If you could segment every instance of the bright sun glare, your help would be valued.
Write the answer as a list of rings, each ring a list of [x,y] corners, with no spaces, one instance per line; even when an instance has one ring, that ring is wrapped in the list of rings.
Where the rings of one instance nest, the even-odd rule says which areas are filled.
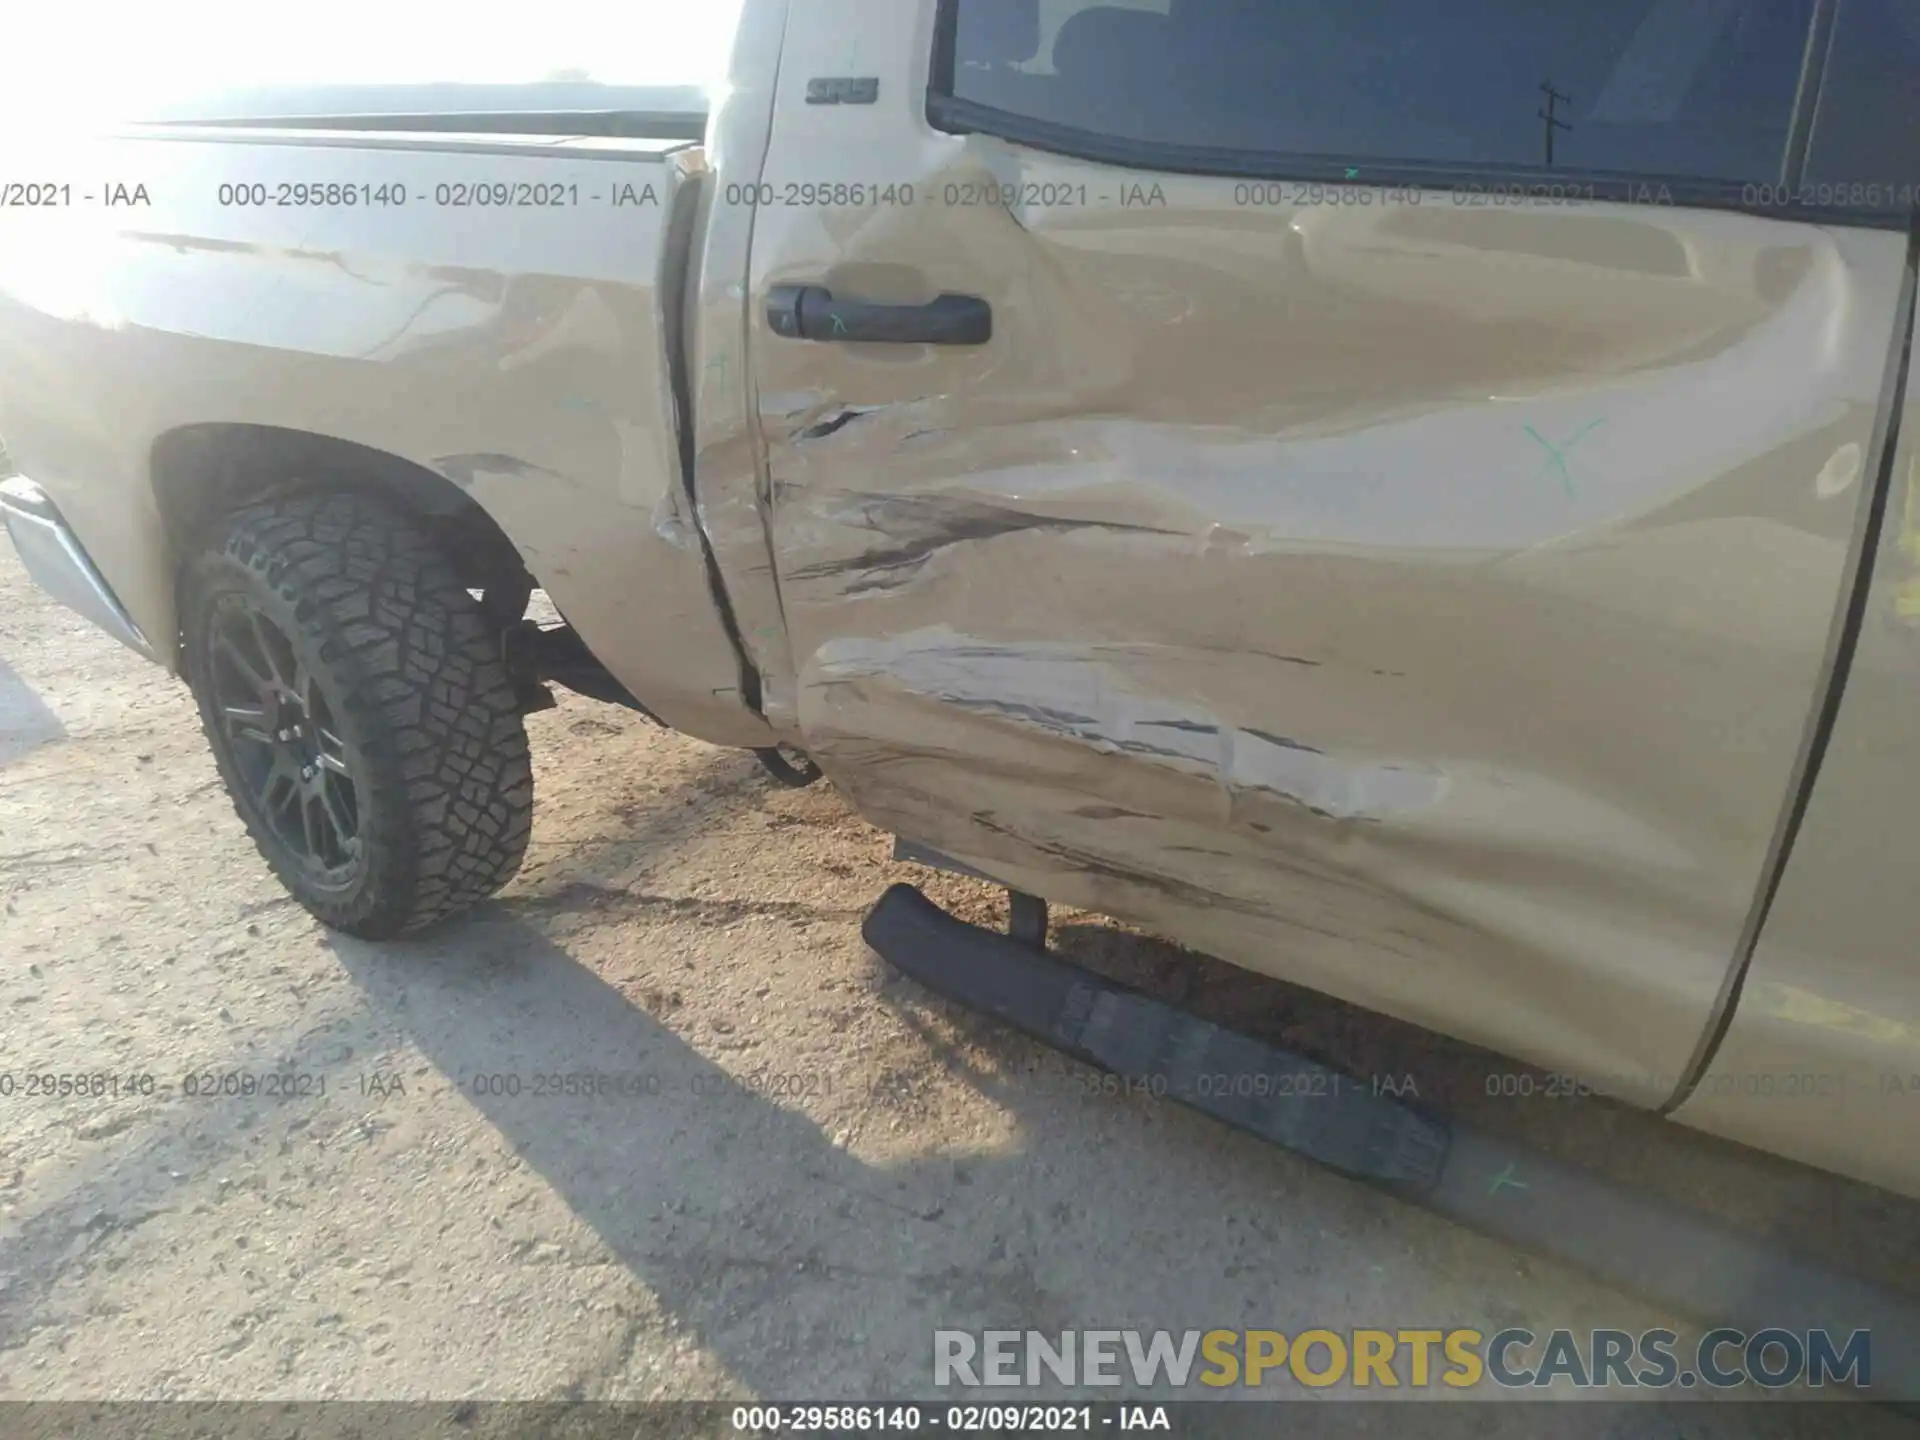
[[[153,7],[80,1],[20,7],[7,23],[7,126],[18,131],[67,113],[135,115],[151,105],[204,93],[257,86],[451,81],[505,83],[584,78],[615,85],[710,85],[722,79],[740,0],[625,0],[598,4],[569,0],[537,5],[400,0],[336,0],[309,10],[275,9],[252,0],[189,0]]]

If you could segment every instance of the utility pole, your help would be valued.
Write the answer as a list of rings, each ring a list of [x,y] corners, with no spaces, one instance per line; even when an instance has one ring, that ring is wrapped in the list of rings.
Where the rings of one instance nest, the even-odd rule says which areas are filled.
[[[1572,126],[1555,115],[1555,106],[1561,102],[1571,102],[1572,97],[1558,92],[1550,80],[1539,87],[1547,98],[1546,109],[1536,112],[1545,123],[1545,163],[1550,168],[1554,162],[1555,130],[1571,130]]]

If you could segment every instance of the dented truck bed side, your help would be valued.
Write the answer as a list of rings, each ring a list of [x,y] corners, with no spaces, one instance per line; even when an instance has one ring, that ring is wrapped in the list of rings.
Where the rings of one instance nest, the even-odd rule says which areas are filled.
[[[0,232],[0,430],[23,474],[44,490],[163,660],[171,660],[179,534],[156,458],[188,434],[208,448],[238,429],[348,442],[437,478],[479,505],[511,542],[527,569],[614,676],[666,723],[719,744],[767,744],[693,515],[676,421],[681,289],[693,227],[712,176],[699,149],[678,141],[278,129],[155,127],[38,156],[50,175],[125,177],[149,203],[9,212]],[[382,195],[351,206],[279,203],[292,183]]]

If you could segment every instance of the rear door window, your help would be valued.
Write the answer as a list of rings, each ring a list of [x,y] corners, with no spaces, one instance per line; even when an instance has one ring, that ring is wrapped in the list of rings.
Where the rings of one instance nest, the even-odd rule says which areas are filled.
[[[1814,0],[1404,0],[1133,0],[1129,3],[1041,0],[1038,27],[1026,29],[1021,0],[948,0],[958,7],[951,96],[1044,125],[1183,152],[1301,156],[1353,161],[1687,177],[1727,182],[1780,180],[1807,53]]]

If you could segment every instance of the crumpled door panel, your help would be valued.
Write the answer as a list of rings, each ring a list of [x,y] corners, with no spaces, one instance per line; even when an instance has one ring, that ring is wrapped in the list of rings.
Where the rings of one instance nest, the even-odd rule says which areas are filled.
[[[990,140],[921,134],[897,161],[933,195],[980,183],[1092,197],[1085,205],[920,206],[850,216],[763,210],[755,240],[755,289],[790,280],[897,304],[955,291],[991,300],[996,334],[977,350],[755,342],[779,581],[806,744],[870,818],[1022,888],[1141,924],[1206,951],[1591,1080],[1646,1105],[1668,1098],[1709,1020],[1785,801],[1845,576],[1900,271],[1903,238],[1655,206],[1468,208],[1439,195],[1358,205],[1235,209],[1231,181],[1123,173]],[[1165,203],[1121,204],[1131,181],[1160,185]]]

